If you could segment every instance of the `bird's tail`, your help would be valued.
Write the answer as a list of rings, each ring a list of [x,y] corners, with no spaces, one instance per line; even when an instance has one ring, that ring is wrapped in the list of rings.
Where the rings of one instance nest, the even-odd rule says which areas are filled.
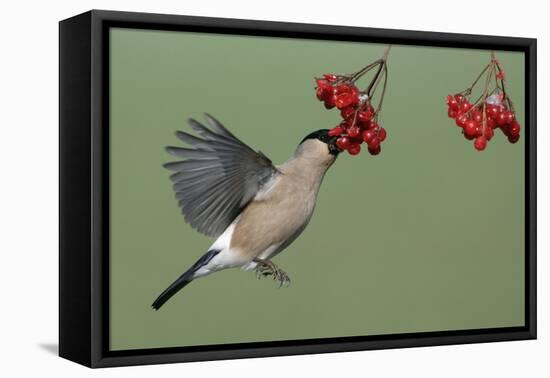
[[[196,271],[205,265],[215,256],[221,251],[217,250],[210,250],[202,256],[199,260],[162,292],[155,301],[151,305],[153,309],[157,310],[174,295],[180,290],[191,282],[195,278],[194,275]]]

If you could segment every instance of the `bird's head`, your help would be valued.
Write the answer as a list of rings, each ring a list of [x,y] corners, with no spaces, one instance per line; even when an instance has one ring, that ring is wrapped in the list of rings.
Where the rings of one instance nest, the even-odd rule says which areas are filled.
[[[297,149],[297,155],[316,160],[322,164],[332,164],[340,152],[339,148],[336,145],[337,137],[329,136],[329,129],[320,129],[309,134],[302,140]]]

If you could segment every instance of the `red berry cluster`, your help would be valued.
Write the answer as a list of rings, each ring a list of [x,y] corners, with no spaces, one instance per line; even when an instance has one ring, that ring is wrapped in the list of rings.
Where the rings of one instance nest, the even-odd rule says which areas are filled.
[[[340,150],[347,150],[350,155],[356,155],[360,153],[361,149],[361,145],[364,141],[368,146],[368,150],[371,155],[378,155],[381,151],[381,144],[386,138],[386,130],[377,123],[377,112],[371,103],[368,93],[360,91],[354,83],[354,79],[355,75],[345,76],[341,75],[325,74],[322,78],[316,79],[317,87],[317,98],[324,103],[325,109],[331,109],[335,107],[340,110],[342,121],[336,126],[329,131],[329,136],[334,136],[338,137],[336,144]]]
[[[448,114],[449,117],[455,119],[456,125],[460,127],[464,136],[468,140],[474,140],[474,147],[479,151],[484,150],[494,134],[494,129],[500,128],[510,143],[516,143],[520,137],[520,124],[517,122],[514,111],[509,109],[500,101],[492,101],[496,97],[486,99],[483,103],[473,106],[464,95],[460,94],[447,96]]]
[[[446,101],[448,108],[448,117],[455,119],[456,125],[460,127],[464,136],[468,140],[474,140],[474,146],[476,150],[483,151],[494,135],[494,129],[500,128],[510,143],[515,143],[519,140],[521,127],[516,118],[512,103],[504,91],[504,72],[501,68],[500,64],[493,56],[491,62],[482,72],[474,82],[471,87],[457,94],[447,96]],[[468,99],[474,86],[485,73],[487,73],[487,80],[481,96],[473,105]],[[493,90],[489,92],[489,83],[491,83],[493,78],[497,84]]]

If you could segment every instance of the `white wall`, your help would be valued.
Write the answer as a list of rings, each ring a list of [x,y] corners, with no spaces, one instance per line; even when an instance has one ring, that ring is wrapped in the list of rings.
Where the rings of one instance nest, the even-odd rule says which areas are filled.
[[[456,377],[485,377],[540,376],[550,373],[544,348],[549,346],[550,329],[542,317],[548,313],[548,301],[541,300],[549,284],[545,252],[550,248],[550,241],[544,233],[550,225],[546,216],[549,206],[546,198],[549,176],[544,163],[549,163],[547,117],[544,111],[549,98],[542,90],[548,87],[548,76],[544,70],[548,65],[549,38],[548,15],[542,1],[490,1],[486,0],[428,1],[360,1],[342,0],[329,2],[286,0],[259,1],[229,0],[171,1],[135,0],[121,1],[3,1],[0,40],[0,94],[2,98],[0,109],[0,218],[1,224],[0,299],[0,372],[3,377],[29,376],[36,374],[77,377],[86,376],[146,377],[152,375],[187,377],[232,376],[251,377],[335,376],[339,374],[343,376]],[[92,8],[315,23],[338,24],[419,30],[535,37],[539,39],[538,83],[539,129],[539,341],[453,346],[306,356],[125,368],[91,371],[54,356],[52,350],[57,342],[57,77],[57,21]]]

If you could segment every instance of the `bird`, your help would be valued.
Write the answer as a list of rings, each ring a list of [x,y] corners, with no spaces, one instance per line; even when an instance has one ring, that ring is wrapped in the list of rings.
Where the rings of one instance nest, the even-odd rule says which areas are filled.
[[[274,165],[270,159],[260,151],[256,151],[239,139],[210,114],[204,113],[208,127],[191,118],[187,121],[196,135],[183,131],[176,131],[176,137],[190,147],[167,146],[165,151],[181,160],[165,163],[164,167],[173,172],[170,177],[178,204],[186,222],[198,232],[216,238],[214,242],[199,259],[162,292],[151,306],[155,311],[159,309],[180,290],[196,279],[228,268],[240,268],[246,271],[255,270],[258,277],[271,277],[281,285],[291,283],[288,275],[271,260],[290,245],[305,229],[313,215],[319,189],[325,175],[340,153],[335,137],[329,135],[329,129],[322,129],[309,133],[298,145],[289,159],[280,165]]]

